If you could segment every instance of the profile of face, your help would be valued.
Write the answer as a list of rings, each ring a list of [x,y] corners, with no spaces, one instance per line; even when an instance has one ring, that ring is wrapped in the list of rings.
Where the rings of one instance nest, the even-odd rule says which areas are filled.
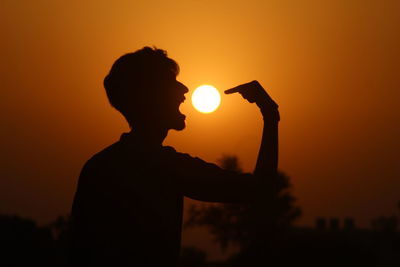
[[[185,120],[186,116],[180,112],[180,105],[186,100],[185,95],[188,91],[188,88],[182,83],[178,81],[173,77],[166,82],[162,85],[161,92],[159,96],[157,96],[159,101],[154,101],[155,105],[153,107],[157,112],[156,119],[162,128],[166,129],[183,130],[185,127]]]
[[[132,97],[132,106],[137,107],[132,111],[136,119],[134,123],[135,127],[145,127],[156,131],[161,130],[168,130],[173,129],[179,131],[185,129],[185,115],[180,112],[180,105],[186,100],[185,95],[188,91],[188,88],[182,83],[177,80],[175,74],[170,74],[166,77],[163,75],[156,79],[157,81],[148,85],[143,90],[140,96],[140,101],[137,97]]]

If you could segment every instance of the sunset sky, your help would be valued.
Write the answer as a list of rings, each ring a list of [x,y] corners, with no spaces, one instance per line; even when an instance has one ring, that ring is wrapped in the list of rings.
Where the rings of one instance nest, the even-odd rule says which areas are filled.
[[[120,1],[0,0],[0,25],[2,58],[0,62],[1,101],[0,160],[0,212],[16,214],[46,223],[69,212],[80,169],[90,156],[119,139],[121,133],[130,130],[120,114],[108,104],[102,83],[113,62],[120,56],[148,45],[167,50],[169,56],[179,63],[181,72],[177,79],[189,87],[188,99],[195,88],[202,84],[211,84],[221,91],[257,79],[280,106],[280,169],[291,177],[293,192],[304,212],[298,224],[312,225],[316,216],[355,218],[357,225],[368,227],[371,219],[378,216],[395,214],[400,195],[400,107],[400,0],[338,0],[320,1],[216,0]],[[246,102],[238,95],[222,95],[220,108],[209,114],[198,113],[188,100],[180,108],[187,116],[187,128],[181,132],[170,132],[165,144],[213,163],[224,154],[237,155],[245,171],[253,171],[261,137],[262,119],[256,106]]]

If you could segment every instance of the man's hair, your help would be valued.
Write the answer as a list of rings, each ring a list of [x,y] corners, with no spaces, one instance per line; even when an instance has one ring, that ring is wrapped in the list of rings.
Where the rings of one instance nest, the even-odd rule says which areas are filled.
[[[135,111],[139,112],[140,108],[144,106],[147,99],[152,98],[159,93],[155,91],[160,89],[165,81],[173,75],[177,76],[179,72],[179,66],[175,61],[167,57],[167,52],[161,49],[145,47],[135,52],[126,54],[117,59],[112,66],[110,71],[104,79],[104,85],[108,99],[111,105],[123,114],[132,128],[134,118],[131,117]]]

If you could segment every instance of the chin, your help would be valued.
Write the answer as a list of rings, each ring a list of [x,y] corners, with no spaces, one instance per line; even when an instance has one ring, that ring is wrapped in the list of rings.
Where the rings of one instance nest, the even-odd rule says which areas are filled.
[[[179,131],[183,130],[186,126],[185,120],[185,116],[179,116],[179,118],[175,118],[175,119],[171,121],[170,126],[169,128],[175,130]]]
[[[171,127],[171,129],[179,131],[183,131],[181,130],[185,129],[186,125],[184,119],[182,122],[178,123],[177,123]]]

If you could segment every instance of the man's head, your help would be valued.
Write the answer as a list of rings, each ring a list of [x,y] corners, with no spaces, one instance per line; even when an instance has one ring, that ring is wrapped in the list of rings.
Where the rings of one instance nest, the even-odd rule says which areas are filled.
[[[115,61],[109,73],[104,80],[104,85],[110,104],[124,115],[131,128],[140,127],[183,130],[185,126],[185,117],[179,110],[179,106],[185,99],[184,94],[188,92],[188,88],[176,80],[179,70],[178,64],[173,60],[167,57],[167,53],[163,50],[149,47],[145,47],[133,53],[125,54]]]

